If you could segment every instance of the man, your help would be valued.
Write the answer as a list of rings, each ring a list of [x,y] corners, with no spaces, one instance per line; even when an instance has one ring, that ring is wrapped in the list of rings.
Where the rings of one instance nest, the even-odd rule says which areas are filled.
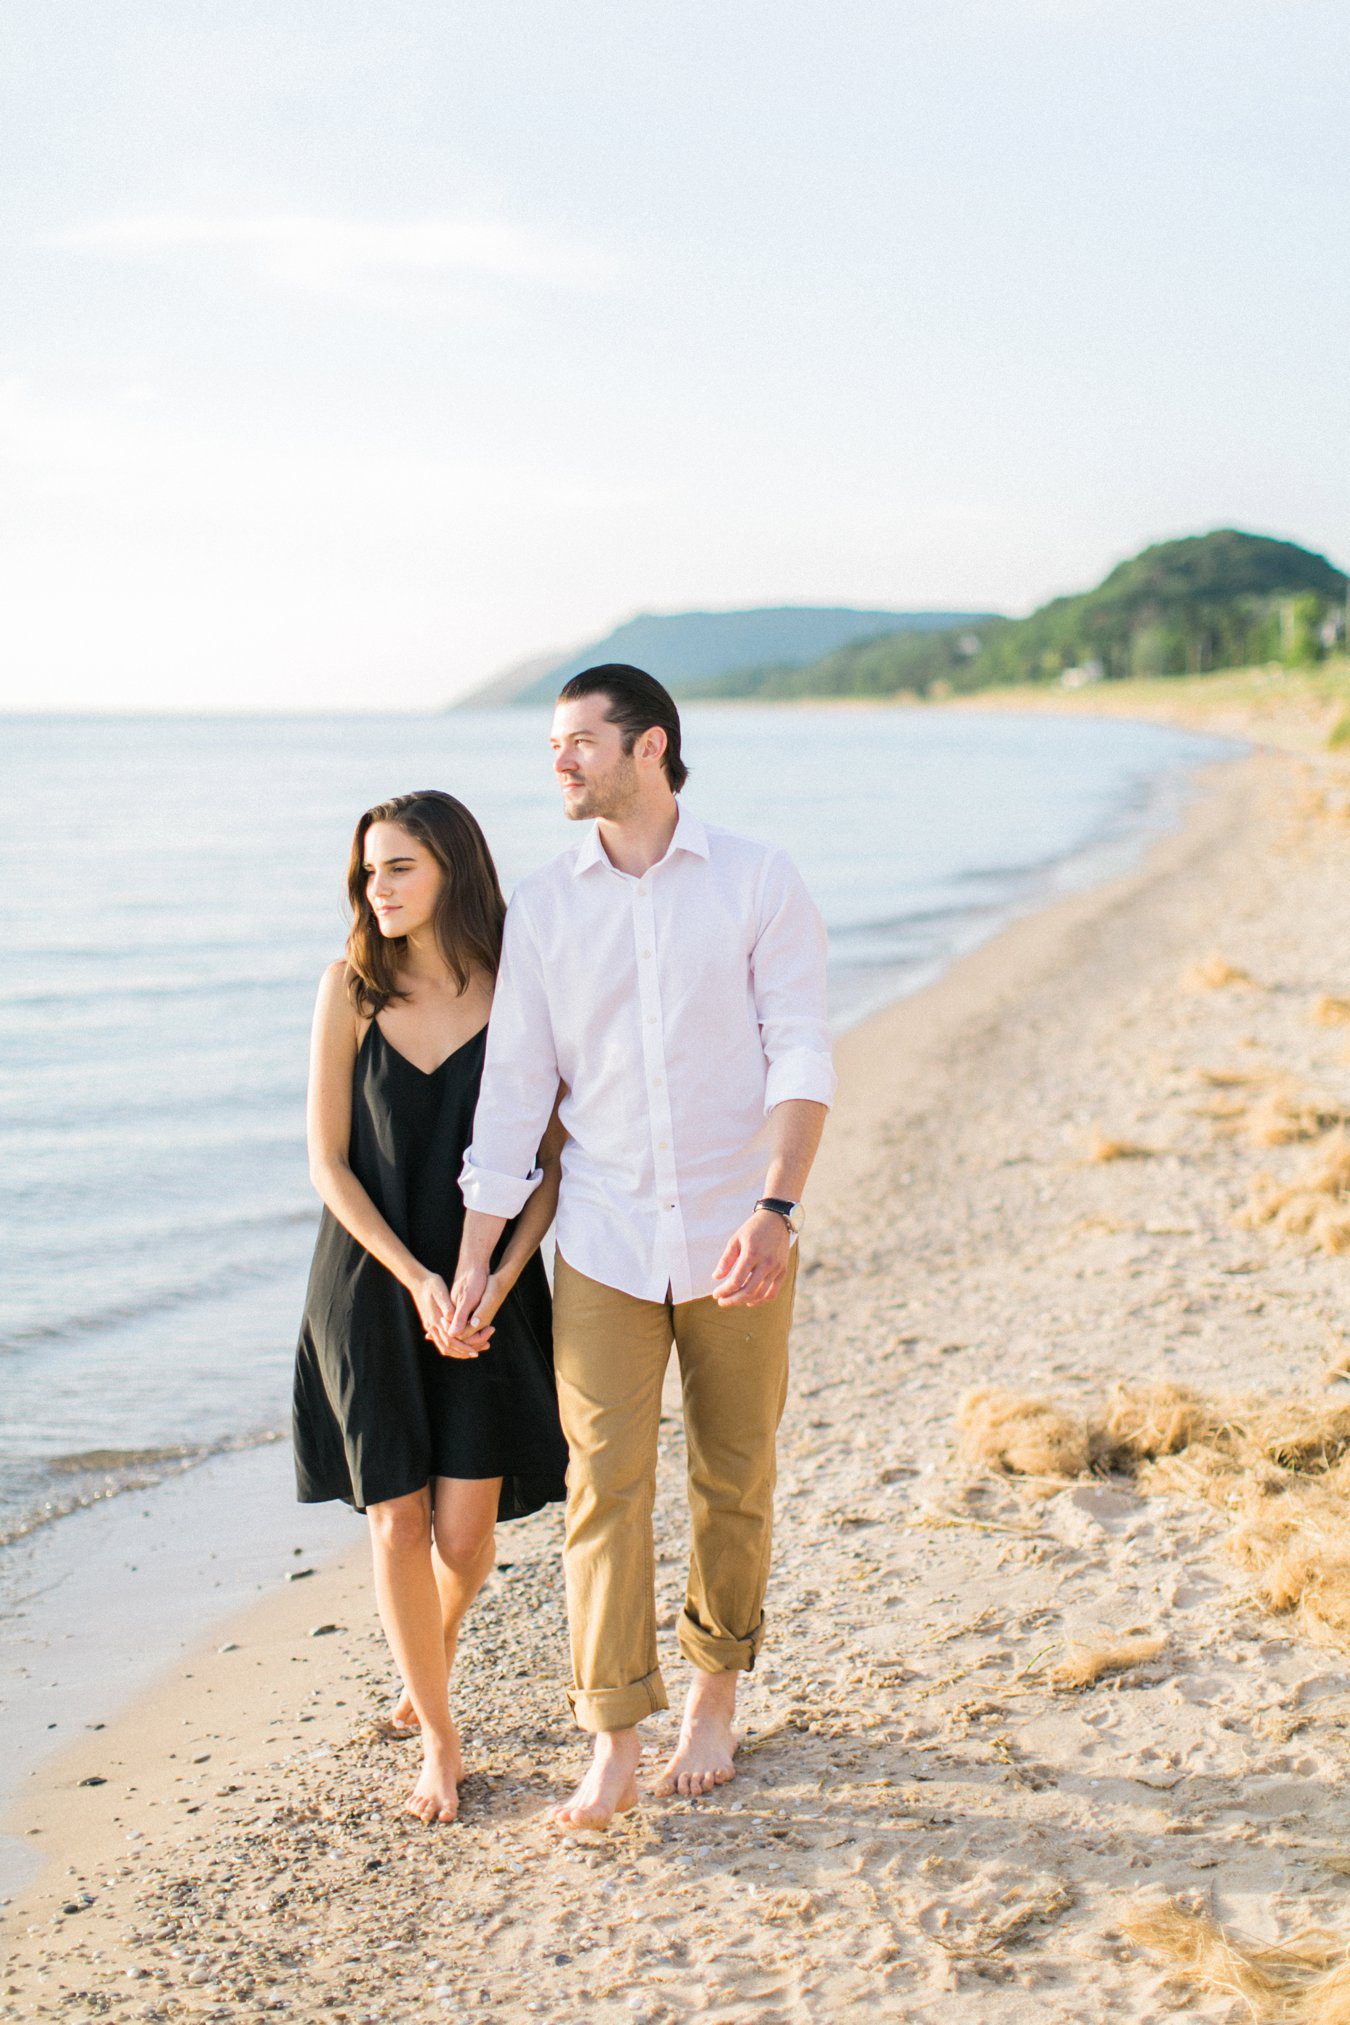
[[[676,801],[685,780],[678,713],[668,693],[644,671],[613,663],[577,675],[560,693],[550,740],[568,818],[595,823],[580,844],[520,884],[509,907],[479,1103],[461,1182],[468,1211],[447,1334],[482,1344],[490,1254],[538,1180],[534,1159],[561,1083],[566,1143],[557,1223],[555,1354],[560,1410],[571,1454],[564,1554],[577,1722],[595,1737],[593,1763],[572,1798],[554,1812],[560,1825],[600,1829],[635,1802],[640,1720],[667,1704],[656,1652],[652,1520],[662,1377],[674,1342],[682,1375],[693,1543],[679,1645],[694,1669],[678,1743],[656,1790],[700,1796],[734,1776],[736,1676],[752,1665],[763,1635],[778,1422],[784,1404],[800,1203],[834,1087],[826,1022],[824,929],[798,875],[783,852],[703,824]]]

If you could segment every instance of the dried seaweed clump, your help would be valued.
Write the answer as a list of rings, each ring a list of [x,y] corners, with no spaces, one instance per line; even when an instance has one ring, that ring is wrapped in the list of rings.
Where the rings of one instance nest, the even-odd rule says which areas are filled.
[[[1233,1550],[1238,1560],[1253,1556],[1259,1593],[1275,1614],[1293,1614],[1301,1631],[1314,1643],[1337,1650],[1350,1649],[1350,1541],[1327,1539],[1315,1544],[1306,1533],[1300,1540],[1298,1525],[1292,1517],[1289,1527],[1266,1530],[1257,1525],[1241,1529],[1234,1537]],[[1292,1544],[1280,1545],[1286,1537]]]
[[[1199,1989],[1245,2001],[1254,2020],[1271,2025],[1350,2025],[1350,1956],[1343,1942],[1324,1932],[1309,1931],[1282,1945],[1267,1945],[1230,1934],[1211,1918],[1170,1901],[1126,1916],[1120,1923],[1124,1936],[1168,1961],[1175,1976]]]
[[[1247,1070],[1201,1070],[1201,1080],[1223,1093],[1200,1107],[1200,1114],[1212,1118],[1216,1132],[1242,1136],[1257,1146],[1271,1146],[1315,1139],[1350,1122],[1350,1112],[1338,1099],[1301,1092],[1290,1075],[1267,1069]]]
[[[1230,963],[1219,953],[1213,952],[1186,968],[1181,980],[1182,989],[1191,992],[1214,990],[1236,985],[1251,985],[1255,982],[1247,971]]]
[[[1139,1635],[1120,1638],[1092,1646],[1080,1645],[1071,1646],[1063,1659],[1052,1668],[1047,1677],[1051,1688],[1060,1692],[1086,1689],[1109,1675],[1119,1674],[1154,1660],[1160,1656],[1167,1643],[1164,1635]]]
[[[1218,1427],[1214,1412],[1192,1389],[1168,1382],[1139,1386],[1115,1385],[1103,1410],[1092,1419],[1089,1433],[1094,1466],[1107,1471],[1134,1473],[1142,1464],[1175,1454],[1199,1442],[1208,1441]]]
[[[1102,1164],[1121,1160],[1153,1157],[1157,1149],[1145,1144],[1111,1136],[1094,1126],[1089,1136],[1086,1157],[1089,1163]]]
[[[1314,1642],[1350,1650],[1350,1406],[1326,1407],[1303,1400],[1208,1403],[1182,1387],[1119,1388],[1091,1429],[1097,1466],[1141,1472],[1141,1488],[1186,1490],[1225,1510],[1235,1523],[1228,1548],[1252,1577],[1260,1598],[1274,1613],[1293,1616],[1299,1630]]]
[[[1094,1472],[1133,1475],[1142,1491],[1175,1490],[1199,1497],[1225,1511],[1232,1523],[1229,1549],[1251,1576],[1257,1593],[1268,1608],[1291,1619],[1314,1642],[1350,1652],[1350,1406],[1328,1406],[1300,1399],[1213,1401],[1177,1384],[1117,1385],[1100,1411],[1086,1422],[1044,1400],[990,1388],[968,1394],[958,1413],[959,1453],[964,1464],[1018,1476],[1062,1481]]]
[[[1320,1407],[1298,1400],[1268,1404],[1248,1416],[1249,1436],[1269,1462],[1282,1471],[1300,1476],[1319,1477],[1328,1473],[1350,1455],[1350,1406]]]
[[[1240,1521],[1229,1544],[1234,1557],[1253,1574],[1259,1594],[1274,1613],[1293,1616],[1300,1630],[1315,1643],[1341,1650],[1350,1649],[1350,1458],[1344,1456],[1320,1473],[1296,1478],[1280,1490],[1261,1497],[1248,1494],[1239,1502]]]
[[[1332,1255],[1350,1252],[1350,1137],[1343,1128],[1327,1135],[1301,1173],[1287,1183],[1277,1184],[1271,1175],[1258,1176],[1248,1203],[1239,1214],[1238,1222],[1249,1229],[1271,1224],[1285,1234],[1308,1239]]]
[[[1276,1080],[1282,1080],[1278,1072],[1266,1066],[1257,1064],[1249,1067],[1208,1069],[1203,1067],[1197,1072],[1201,1081],[1215,1088],[1228,1090],[1257,1088]]]
[[[1346,1107],[1333,1099],[1300,1094],[1288,1082],[1271,1088],[1254,1104],[1243,1111],[1239,1127],[1252,1144],[1270,1146],[1313,1140],[1350,1122]]]
[[[1330,1359],[1322,1374],[1324,1382],[1333,1383],[1350,1378],[1350,1338],[1329,1332]]]
[[[1071,1478],[1086,1474],[1091,1462],[1087,1428],[1081,1419],[1044,1401],[995,1388],[983,1388],[970,1392],[962,1401],[957,1413],[958,1453],[963,1464],[1021,1476]]]

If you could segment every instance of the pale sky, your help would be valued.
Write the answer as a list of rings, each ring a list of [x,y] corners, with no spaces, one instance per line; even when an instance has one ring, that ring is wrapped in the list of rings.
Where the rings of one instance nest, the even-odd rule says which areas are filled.
[[[1350,402],[1347,398],[1350,9],[1336,0],[364,0],[11,0],[0,22],[0,219],[6,276],[0,338],[0,703],[15,708],[416,708],[436,704],[526,654],[583,643],[634,611],[781,603],[1028,608],[1088,583],[1149,540],[1234,523],[1350,558]]]

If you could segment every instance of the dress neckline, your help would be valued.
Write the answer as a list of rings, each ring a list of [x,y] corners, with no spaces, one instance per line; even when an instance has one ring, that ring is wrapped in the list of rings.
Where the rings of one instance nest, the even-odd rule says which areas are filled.
[[[416,1074],[429,1081],[441,1073],[447,1066],[485,1033],[487,1026],[486,1022],[447,1055],[431,1070],[423,1069],[402,1052],[388,1037],[380,1026],[378,1016],[372,1018],[367,1033],[367,1039],[371,1031],[377,1032],[384,1047]]]

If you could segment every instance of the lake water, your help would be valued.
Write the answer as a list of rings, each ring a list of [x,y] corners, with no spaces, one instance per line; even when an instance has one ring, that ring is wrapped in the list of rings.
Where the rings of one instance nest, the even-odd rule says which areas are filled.
[[[317,975],[343,945],[343,878],[354,818],[373,800],[415,787],[443,786],[466,800],[482,820],[506,886],[572,841],[549,774],[545,714],[500,713],[322,718],[8,718],[0,730],[0,1336],[0,1540],[225,1448],[274,1437],[287,1420],[290,1364],[317,1211],[305,1168],[303,1109],[307,1032]],[[803,871],[829,924],[834,1015],[841,1025],[923,982],[1015,914],[1124,867],[1149,837],[1176,820],[1195,767],[1235,749],[1217,741],[1129,723],[1013,715],[701,706],[686,712],[687,800],[707,818],[786,845]]]

